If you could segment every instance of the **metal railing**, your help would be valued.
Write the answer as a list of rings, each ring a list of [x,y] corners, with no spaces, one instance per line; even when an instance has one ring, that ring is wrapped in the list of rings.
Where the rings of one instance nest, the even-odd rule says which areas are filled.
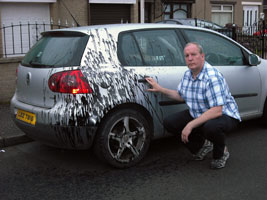
[[[236,33],[236,38],[235,40],[250,50],[254,53],[261,57],[265,59],[267,59],[267,48],[266,44],[267,38],[267,31],[266,27],[265,22],[264,20],[260,20],[260,21],[252,26],[247,27],[237,28]]]
[[[212,23],[209,23],[201,20],[195,19],[194,23],[190,23],[194,26],[202,27],[204,28],[208,28],[219,32],[231,38],[244,46],[254,53],[263,58],[267,59],[267,46],[266,48],[267,32],[266,26],[264,20],[261,20],[255,23],[251,26],[238,27],[232,24],[228,24],[224,27],[220,27]]]
[[[0,58],[3,58],[19,56],[24,56],[29,50],[41,37],[41,33],[48,30],[65,28],[69,27],[67,23],[65,25],[49,23],[31,23],[29,22],[25,24],[19,23],[21,24],[13,24],[6,26],[4,25],[0,26]]]
[[[239,27],[234,26],[232,27],[226,28],[219,30],[215,30],[230,37],[236,41],[244,46],[252,52],[265,59],[267,59],[267,48],[266,44],[267,38],[267,31],[264,20],[260,20],[260,21],[251,26]]]

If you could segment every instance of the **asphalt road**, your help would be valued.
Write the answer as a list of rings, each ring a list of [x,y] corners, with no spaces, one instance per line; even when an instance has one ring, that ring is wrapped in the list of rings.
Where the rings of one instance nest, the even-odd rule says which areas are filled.
[[[107,199],[164,200],[258,200],[267,199],[267,129],[254,122],[243,122],[237,130],[227,135],[227,142],[231,155],[226,168],[219,170],[209,170],[211,155],[204,161],[193,161],[190,155],[181,143],[174,138],[169,138],[153,142],[147,156],[138,166],[122,170],[112,168],[98,161],[90,151],[78,151],[64,150],[48,147],[36,142],[18,145],[6,148],[0,154],[0,199],[7,200],[33,199],[62,200],[74,200],[78,199],[95,200]]]

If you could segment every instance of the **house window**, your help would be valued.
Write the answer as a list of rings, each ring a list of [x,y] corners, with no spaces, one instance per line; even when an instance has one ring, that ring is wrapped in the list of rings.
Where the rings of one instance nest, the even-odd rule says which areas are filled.
[[[212,5],[212,22],[216,23],[220,25],[224,26],[229,23],[233,23],[233,5]]]
[[[178,19],[191,17],[191,4],[187,4],[171,3],[165,3],[164,6],[164,19]]]

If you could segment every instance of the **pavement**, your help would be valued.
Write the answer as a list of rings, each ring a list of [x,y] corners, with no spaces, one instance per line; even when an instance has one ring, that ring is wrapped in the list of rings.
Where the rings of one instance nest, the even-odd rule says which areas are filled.
[[[28,142],[33,141],[29,138],[16,126],[11,117],[10,106],[8,103],[0,103],[0,150],[6,147],[19,144]]]

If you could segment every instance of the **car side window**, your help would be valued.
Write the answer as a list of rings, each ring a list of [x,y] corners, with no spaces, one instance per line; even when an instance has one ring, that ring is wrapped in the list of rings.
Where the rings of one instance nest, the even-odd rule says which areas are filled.
[[[120,45],[121,53],[120,51],[121,58],[123,65],[128,66],[140,66],[144,65],[143,62],[142,58],[138,49],[137,44],[134,39],[134,38],[131,33],[126,33],[128,34],[123,34],[120,38]]]
[[[230,66],[239,65],[244,65],[245,61],[245,58],[242,52],[241,48],[225,38],[215,34],[203,31],[190,30],[186,29],[184,31],[187,36],[191,42],[197,42],[203,47],[205,55],[206,61],[215,66],[223,66],[232,65]]]
[[[127,66],[137,66],[141,65],[148,66],[184,66],[185,64],[183,53],[183,49],[175,31],[176,30],[160,30],[149,30],[139,31],[128,33],[123,34],[119,39],[120,45],[120,51],[122,63]]]

